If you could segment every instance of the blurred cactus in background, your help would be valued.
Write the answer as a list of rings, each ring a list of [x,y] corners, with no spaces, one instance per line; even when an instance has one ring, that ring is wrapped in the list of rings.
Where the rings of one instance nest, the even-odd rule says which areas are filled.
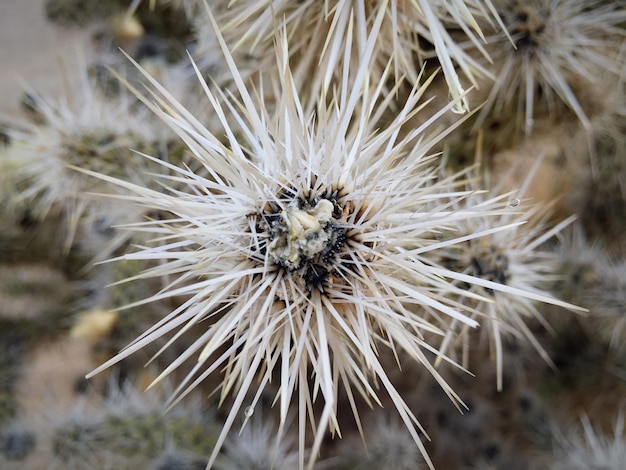
[[[261,0],[45,0],[43,13],[55,27],[87,29],[94,39],[81,50],[77,66],[63,69],[72,85],[54,95],[27,88],[20,109],[1,116],[0,139],[0,378],[0,464],[1,468],[318,469],[620,468],[625,447],[622,413],[626,395],[626,298],[624,294],[626,205],[625,150],[626,4],[622,1],[586,0]]]

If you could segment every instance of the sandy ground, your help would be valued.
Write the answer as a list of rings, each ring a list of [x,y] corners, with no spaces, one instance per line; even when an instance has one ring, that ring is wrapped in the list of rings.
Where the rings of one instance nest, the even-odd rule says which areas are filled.
[[[77,52],[82,48],[89,47],[89,31],[76,29],[72,30],[58,28],[46,21],[44,9],[45,0],[0,0],[0,112],[7,112],[17,107],[26,85],[44,94],[57,94],[62,87],[67,86],[67,81],[62,72],[78,56]]]

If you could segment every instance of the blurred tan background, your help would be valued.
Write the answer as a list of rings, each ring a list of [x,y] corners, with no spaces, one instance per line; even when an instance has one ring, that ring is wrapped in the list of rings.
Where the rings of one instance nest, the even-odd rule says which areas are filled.
[[[64,86],[63,64],[69,64],[76,56],[77,48],[90,47],[90,32],[85,29],[69,29],[59,28],[46,21],[44,7],[45,0],[0,0],[0,111],[7,112],[17,107],[25,89],[22,82],[44,94],[52,93]]]

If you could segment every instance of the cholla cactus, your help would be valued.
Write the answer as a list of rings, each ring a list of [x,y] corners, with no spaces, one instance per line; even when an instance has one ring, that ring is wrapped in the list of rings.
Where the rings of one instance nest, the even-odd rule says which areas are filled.
[[[198,13],[199,6],[199,2],[195,0],[131,0],[129,7],[129,13],[133,13],[142,2],[148,4],[150,9],[155,9],[157,5],[166,5],[171,6],[176,9],[181,9],[190,17]]]
[[[592,287],[586,292],[579,296],[581,305],[587,305],[595,321],[594,326],[603,342],[619,352],[626,352],[626,263],[608,259],[606,264],[600,264],[601,258],[596,261],[598,278]]]
[[[589,116],[581,104],[581,96],[595,91],[599,77],[608,74],[623,75],[623,57],[619,53],[625,32],[622,24],[626,19],[623,2],[606,2],[602,0],[494,0],[493,4],[509,32],[509,37],[500,32],[487,36],[488,49],[493,61],[490,70],[496,78],[478,123],[480,127],[491,111],[497,116],[508,116],[510,112],[517,113],[517,127],[530,134],[536,114],[551,112],[556,114],[559,100],[570,108],[585,127],[590,127]]]
[[[154,462],[163,461],[162,452],[171,455],[175,450],[189,462],[201,462],[205,465],[217,433],[213,418],[203,407],[200,397],[192,397],[169,413],[163,414],[163,396],[157,393],[147,394],[129,384],[120,387],[111,383],[108,389],[106,398],[90,394],[79,398],[68,411],[50,395],[44,411],[33,415],[21,415],[0,434],[0,465],[7,470],[16,470],[26,468],[69,469],[97,468],[102,470],[142,468],[155,468]]]
[[[423,458],[419,453],[406,427],[394,419],[379,417],[368,424],[369,431],[365,437],[367,448],[364,448],[363,444],[359,442],[354,445],[342,444],[341,456],[332,462],[332,468],[358,470],[376,469],[381,470],[419,470],[427,468]],[[325,462],[321,462],[323,467]]]
[[[489,334],[490,349],[495,352],[498,390],[502,389],[503,351],[502,338],[509,335],[529,341],[546,361],[551,364],[549,357],[526,323],[532,319],[551,329],[536,305],[537,301],[572,309],[585,310],[559,300],[552,295],[549,290],[557,276],[559,266],[558,253],[549,250],[543,245],[576,218],[571,217],[549,228],[550,210],[546,205],[531,205],[521,200],[541,160],[537,160],[534,170],[529,173],[523,188],[510,196],[511,212],[500,217],[468,219],[458,224],[457,239],[466,236],[473,238],[462,243],[457,243],[445,250],[432,251],[440,264],[454,271],[451,279],[482,297],[477,304],[472,300],[473,317],[481,323],[481,328]],[[446,353],[450,342],[459,342],[464,349],[463,362],[466,366],[469,329],[463,326],[459,335],[450,331],[443,342],[442,351]],[[480,206],[484,198],[484,194],[476,193],[467,197],[470,204]],[[511,225],[511,230],[491,232],[494,228]],[[525,298],[520,297],[517,290],[527,292]],[[474,238],[478,232],[486,235],[480,238]]]
[[[279,442],[275,441],[277,428],[271,420],[263,420],[263,416],[258,416],[251,419],[248,425],[237,435],[232,436],[224,442],[224,453],[219,456],[215,464],[216,470],[264,470],[270,468],[278,470],[291,470],[298,467],[299,454],[295,444],[295,440],[289,436]]]
[[[66,250],[72,246],[79,228],[85,227],[88,241],[100,240],[92,249],[102,257],[110,256],[111,252],[125,242],[128,234],[120,234],[111,227],[115,224],[141,221],[147,212],[145,208],[110,201],[90,199],[87,194],[94,191],[120,196],[120,188],[92,178],[70,169],[73,165],[100,173],[127,179],[143,184],[149,184],[149,172],[162,168],[136,154],[130,149],[158,154],[165,149],[166,127],[158,125],[152,117],[136,107],[137,101],[128,92],[109,98],[93,84],[87,73],[83,72],[77,76],[72,92],[62,99],[54,100],[33,94],[36,110],[41,120],[37,123],[25,122],[8,130],[12,143],[1,157],[0,166],[3,172],[3,192],[10,195],[10,203],[28,208],[29,213],[40,221],[51,215],[59,215],[65,219],[67,227]]]
[[[585,322],[586,329],[591,336],[597,338],[601,344],[607,345],[616,351],[623,353],[626,349],[626,262],[618,260],[607,254],[599,243],[594,244],[587,242],[580,226],[574,231],[561,246],[559,259],[560,265],[559,270],[564,274],[563,279],[557,285],[555,289],[561,297],[589,309],[589,321]]]
[[[426,56],[435,55],[441,64],[455,110],[460,113],[468,111],[464,88],[456,70],[457,65],[471,84],[478,86],[477,77],[490,75],[485,68],[462,49],[446,27],[451,26],[464,32],[464,37],[486,54],[482,44],[483,36],[479,22],[504,28],[491,1],[457,0],[450,1],[430,0],[405,1],[401,0],[372,0],[366,1],[336,0],[293,2],[286,0],[268,0],[262,1],[236,0],[231,3],[222,20],[222,30],[234,48],[243,48],[260,58],[272,56],[268,54],[275,28],[285,28],[290,41],[290,53],[297,56],[297,64],[293,70],[300,90],[305,87],[313,90],[313,97],[321,86],[325,91],[344,66],[358,67],[367,41],[367,37],[377,17],[382,16],[383,22],[377,39],[372,66],[382,71],[389,60],[393,61],[396,79],[405,74],[412,83],[418,79],[420,67]],[[422,49],[418,38],[424,38],[432,44],[435,53]],[[343,52],[349,44],[353,53],[345,59]]]
[[[390,379],[378,356],[382,347],[411,358],[433,375],[453,401],[459,400],[431,364],[426,353],[437,349],[423,339],[425,334],[445,335],[452,321],[472,328],[479,323],[467,315],[464,298],[479,298],[473,290],[453,286],[447,279],[456,279],[513,295],[548,301],[549,297],[436,266],[427,258],[428,252],[510,228],[506,223],[475,234],[436,240],[443,233],[455,233],[459,225],[511,212],[502,197],[466,203],[473,190],[456,190],[455,177],[441,178],[427,153],[453,129],[428,133],[439,117],[459,104],[455,101],[415,129],[401,129],[420,108],[419,104],[433,76],[415,86],[389,126],[378,130],[380,118],[393,101],[383,94],[387,75],[371,81],[369,70],[383,16],[379,14],[366,38],[359,67],[345,71],[336,95],[321,95],[314,113],[306,114],[288,65],[289,53],[284,31],[277,36],[277,72],[271,85],[275,97],[270,115],[262,90],[254,94],[247,88],[220,34],[218,38],[239,97],[210,89],[202,82],[208,103],[221,123],[218,130],[208,129],[147,73],[151,97],[137,95],[182,138],[209,177],[161,161],[170,176],[163,176],[164,192],[88,170],[83,171],[135,194],[123,199],[171,214],[169,219],[141,224],[140,230],[154,233],[159,241],[123,258],[161,261],[157,267],[148,269],[142,277],[167,277],[172,281],[145,303],[183,295],[188,299],[95,373],[108,367],[170,332],[170,344],[201,321],[211,320],[204,333],[157,377],[158,382],[194,356],[198,361],[174,394],[179,400],[208,376],[222,373],[221,402],[233,395],[232,405],[208,465],[213,465],[230,429],[244,408],[253,411],[271,379],[278,380],[276,399],[280,415],[278,440],[285,434],[292,404],[297,408],[299,466],[303,468],[309,423],[314,433],[308,466],[312,468],[327,430],[339,433],[337,406],[339,393],[347,395],[358,429],[362,431],[355,394],[369,403],[381,403],[375,387],[380,382],[428,465],[433,466],[419,437],[417,420]],[[321,415],[313,412],[313,401],[323,400]],[[352,44],[349,36],[344,61],[348,61]]]
[[[550,467],[551,470],[619,469],[623,467],[626,456],[626,446],[625,421],[623,412],[620,412],[616,419],[612,436],[606,435],[596,431],[587,416],[581,417],[582,434],[579,429],[574,429],[565,436],[560,433],[557,434],[557,441],[558,445],[554,453],[555,461]]]

